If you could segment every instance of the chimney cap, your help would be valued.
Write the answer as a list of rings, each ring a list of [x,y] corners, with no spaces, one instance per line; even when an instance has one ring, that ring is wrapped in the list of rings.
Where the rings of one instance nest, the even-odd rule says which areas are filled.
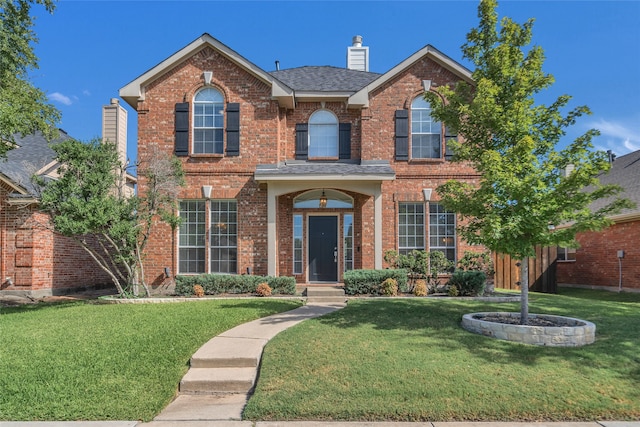
[[[119,100],[116,98],[111,98],[110,100],[110,104],[112,105],[116,105],[119,104]]]
[[[353,37],[352,42],[354,47],[360,47],[362,46],[363,38],[361,35],[357,35]]]

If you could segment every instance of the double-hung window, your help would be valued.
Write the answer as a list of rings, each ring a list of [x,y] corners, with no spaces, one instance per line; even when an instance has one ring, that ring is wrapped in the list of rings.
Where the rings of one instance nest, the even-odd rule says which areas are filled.
[[[223,118],[224,104],[224,99],[221,93],[215,89],[208,87],[197,92],[194,98],[193,135],[193,153],[198,154],[223,154],[223,138],[224,122]]]
[[[437,159],[442,158],[442,124],[434,120],[431,116],[431,106],[421,95],[413,100],[411,107],[411,157],[414,159]]]
[[[237,274],[237,239],[238,235],[237,206],[236,200],[230,199],[221,199],[219,200],[212,200],[208,203],[202,200],[189,200],[181,201],[179,207],[179,215],[182,220],[178,232],[178,274],[220,273]],[[208,233],[209,244],[205,241]],[[210,220],[207,224],[207,215]]]
[[[434,203],[429,203],[429,241],[430,251],[438,251],[443,252],[448,260],[454,262],[456,261],[456,234],[455,213],[446,211],[440,204]]]
[[[557,251],[557,257],[558,261],[575,261],[576,259],[576,249],[574,248],[570,248],[558,246]]]
[[[398,205],[399,211],[399,221],[398,225],[399,237],[399,252],[402,254],[407,254],[414,250],[425,250],[425,203],[407,203],[403,202]]]
[[[338,158],[339,143],[338,122],[337,117],[329,111],[325,110],[320,110],[313,113],[309,120],[309,135],[308,156],[311,158]]]

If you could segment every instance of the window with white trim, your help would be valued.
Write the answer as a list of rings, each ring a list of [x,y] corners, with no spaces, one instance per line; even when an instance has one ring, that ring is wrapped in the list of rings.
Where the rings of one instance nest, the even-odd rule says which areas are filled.
[[[418,96],[413,101],[411,105],[411,157],[414,159],[437,159],[442,158],[442,124],[434,120],[431,116],[431,106],[422,96]]]
[[[179,214],[182,221],[179,227],[178,236],[178,273],[182,274],[189,273],[205,273],[205,262],[206,254],[205,235],[206,231],[205,202],[201,200],[191,200],[189,201],[181,201],[179,205]]]
[[[193,153],[198,154],[223,154],[224,103],[224,99],[221,93],[215,89],[208,87],[197,92],[194,98],[193,127]]]
[[[443,252],[448,260],[454,262],[456,261],[456,224],[455,213],[446,211],[443,206],[437,203],[429,203],[429,243],[430,251],[438,251]]]
[[[293,271],[294,274],[303,274],[303,216],[299,214],[295,214],[293,217]]]
[[[343,269],[345,271],[349,271],[354,269],[354,254],[353,247],[354,249],[353,234],[353,214],[345,214],[343,217],[343,260],[344,264]]]
[[[210,273],[229,273],[233,274],[237,273],[237,205],[236,200],[211,200],[210,205]]]
[[[337,117],[331,112],[327,110],[318,110],[311,115],[308,124],[309,137],[308,156],[311,158],[337,158],[339,151],[339,130]]]
[[[407,254],[414,250],[425,250],[425,203],[401,202],[398,206],[399,211],[398,224],[399,241],[398,248],[400,254]]]

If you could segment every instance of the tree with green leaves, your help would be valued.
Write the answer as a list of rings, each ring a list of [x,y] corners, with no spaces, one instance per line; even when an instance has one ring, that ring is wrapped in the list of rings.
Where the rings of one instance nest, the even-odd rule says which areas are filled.
[[[121,296],[139,295],[139,285],[144,288],[146,295],[151,295],[144,279],[143,261],[145,247],[152,228],[157,220],[165,221],[175,229],[180,219],[175,215],[177,195],[184,182],[184,176],[179,159],[153,152],[138,169],[140,177],[146,180],[146,193],[142,196],[129,194],[125,185],[125,167],[119,162],[116,145],[95,140],[86,143],[70,139],[53,146],[57,160],[60,164],[58,179],[48,181],[38,180],[43,187],[40,197],[40,209],[50,215],[53,231],[77,241],[81,246],[111,278]]]
[[[503,18],[499,26],[495,0],[481,0],[478,8],[479,26],[468,33],[466,42],[462,47],[463,56],[475,65],[473,73],[474,86],[461,82],[453,86],[442,86],[424,96],[432,105],[432,116],[457,132],[465,139],[459,143],[453,142],[454,161],[469,162],[482,176],[477,186],[457,181],[449,181],[437,189],[443,206],[461,215],[460,233],[470,243],[483,245],[496,253],[508,255],[521,262],[521,324],[528,323],[528,258],[534,256],[536,245],[578,247],[575,237],[578,232],[599,230],[611,223],[606,217],[630,205],[629,201],[616,196],[622,189],[616,185],[600,185],[597,176],[610,168],[607,154],[593,150],[592,139],[600,134],[597,130],[590,130],[561,150],[555,149],[568,129],[580,116],[591,113],[585,105],[564,112],[571,98],[566,95],[559,96],[551,105],[536,104],[536,95],[553,84],[555,78],[543,71],[544,53],[540,46],[531,46],[533,18],[521,25],[508,18]],[[593,201],[610,196],[611,202],[595,212],[589,208]],[[563,173],[571,164],[574,169],[570,174]]]
[[[29,70],[38,68],[38,60],[33,49],[33,44],[37,42],[37,38],[32,28],[34,23],[30,12],[32,4],[39,4],[45,7],[48,12],[52,13],[55,7],[54,0],[0,0],[0,156],[4,156],[14,145],[14,134],[27,135],[39,131],[50,140],[58,134],[56,125],[60,119],[60,113],[54,106],[49,103],[44,92],[34,86],[30,80],[28,74]]]

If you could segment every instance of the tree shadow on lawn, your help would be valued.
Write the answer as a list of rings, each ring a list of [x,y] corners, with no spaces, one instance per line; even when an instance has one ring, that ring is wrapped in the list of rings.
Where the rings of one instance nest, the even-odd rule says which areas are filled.
[[[554,301],[553,305],[545,305],[545,297],[531,305],[531,313],[552,314],[583,318],[596,322],[596,343],[581,347],[545,347],[504,341],[468,332],[461,327],[462,316],[468,313],[490,311],[504,311],[519,312],[519,303],[491,303],[475,301],[443,301],[424,299],[375,299],[350,301],[346,308],[318,319],[323,324],[342,329],[368,326],[376,330],[419,333],[430,340],[435,340],[440,348],[447,350],[458,350],[462,347],[490,363],[501,365],[507,364],[534,365],[541,359],[556,358],[573,364],[575,369],[596,369],[600,367],[614,368],[623,376],[640,380],[640,325],[640,310],[636,307],[619,306],[593,309],[583,304],[577,310],[575,301]]]

